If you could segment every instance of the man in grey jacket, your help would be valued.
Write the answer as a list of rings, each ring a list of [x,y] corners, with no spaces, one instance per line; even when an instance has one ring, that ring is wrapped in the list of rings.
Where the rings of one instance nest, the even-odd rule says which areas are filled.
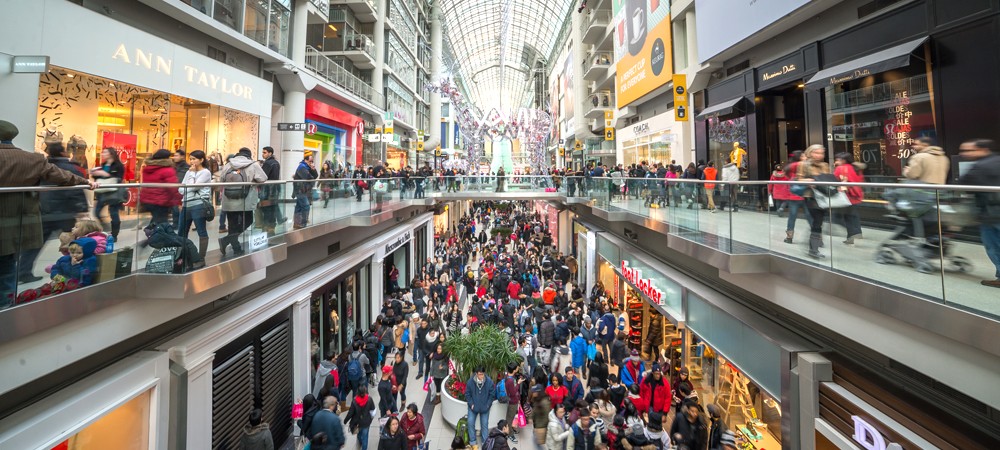
[[[223,195],[222,208],[226,213],[228,224],[227,235],[219,239],[220,252],[224,258],[227,252],[227,247],[232,246],[235,255],[241,255],[245,252],[239,241],[240,235],[252,225],[255,210],[259,202],[258,189],[254,186],[250,186],[243,183],[262,183],[268,179],[261,166],[251,159],[251,151],[244,146],[220,171],[220,181],[227,183],[242,183],[223,188]]]

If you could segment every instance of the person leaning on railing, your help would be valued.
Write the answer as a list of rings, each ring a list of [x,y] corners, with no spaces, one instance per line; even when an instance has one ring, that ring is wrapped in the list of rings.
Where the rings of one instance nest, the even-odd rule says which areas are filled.
[[[41,248],[43,244],[40,210],[37,193],[0,193],[0,307],[6,307],[11,305],[16,294],[16,281],[18,253],[25,250]],[[0,187],[14,187],[35,186],[43,182],[61,186],[89,185],[91,189],[97,188],[97,183],[63,170],[48,162],[44,156],[23,150],[13,145],[13,140],[19,132],[16,126],[9,122],[0,120],[0,158],[3,162],[0,166]]]

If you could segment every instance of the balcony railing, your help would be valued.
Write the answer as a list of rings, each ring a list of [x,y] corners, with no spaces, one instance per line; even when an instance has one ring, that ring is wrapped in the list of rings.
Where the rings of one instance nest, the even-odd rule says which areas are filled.
[[[605,24],[605,25],[611,22],[612,18],[612,11],[608,10],[595,11],[589,10],[587,14],[580,23],[580,29],[582,34],[586,34],[588,29],[595,23],[599,22]]]
[[[615,108],[615,96],[609,92],[598,92],[600,93],[591,94],[589,97],[589,103],[593,108],[602,109]]]
[[[307,46],[305,63],[308,68],[323,78],[370,103],[377,109],[384,109],[385,102],[383,94],[375,91],[368,83],[354,75],[328,57],[320,53],[317,49]]]
[[[329,17],[329,12],[330,4],[329,0],[309,0],[310,3],[317,8],[320,13],[323,17]]]
[[[345,51],[361,51],[372,57],[374,60],[375,54],[375,48],[374,41],[366,35],[358,33],[349,33],[345,38]]]
[[[584,64],[584,72],[588,71],[593,67],[610,67],[613,61],[613,54],[606,52],[598,52],[585,59]]]

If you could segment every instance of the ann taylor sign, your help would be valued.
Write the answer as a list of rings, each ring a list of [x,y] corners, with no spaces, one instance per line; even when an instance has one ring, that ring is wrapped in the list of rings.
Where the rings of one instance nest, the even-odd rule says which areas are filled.
[[[186,81],[209,89],[253,101],[253,89],[250,87],[217,74],[206,71],[185,63],[180,69],[182,70]],[[112,59],[127,64],[143,68],[152,72],[161,73],[170,77],[174,69],[173,59],[134,47],[131,52],[123,42],[115,50]]]
[[[411,233],[412,232],[408,231],[403,234],[399,236],[396,240],[390,243],[385,245],[385,254],[388,255],[395,251],[411,239]]]

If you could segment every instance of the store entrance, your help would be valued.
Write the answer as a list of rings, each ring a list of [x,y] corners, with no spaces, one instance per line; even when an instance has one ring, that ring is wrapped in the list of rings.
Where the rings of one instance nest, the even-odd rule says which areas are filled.
[[[411,248],[409,242],[403,245],[384,258],[383,263],[384,294],[391,294],[406,289],[410,283],[410,271],[409,264]]]
[[[805,116],[803,91],[799,81],[790,84],[778,87],[758,94],[758,104],[759,148],[763,150],[758,153],[757,179],[768,180],[771,172],[777,164],[786,164],[790,153],[796,150],[804,150],[806,144],[805,133]]]

